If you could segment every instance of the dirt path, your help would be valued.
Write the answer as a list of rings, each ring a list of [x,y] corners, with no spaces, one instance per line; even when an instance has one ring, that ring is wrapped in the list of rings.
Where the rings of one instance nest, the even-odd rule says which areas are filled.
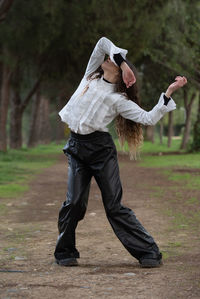
[[[148,231],[153,235],[165,257],[163,267],[154,269],[141,269],[138,263],[123,247],[114,234],[106,218],[102,204],[100,192],[94,180],[91,187],[88,210],[85,219],[80,222],[77,231],[77,246],[81,255],[78,267],[61,267],[54,264],[53,252],[57,235],[57,227],[56,227],[58,211],[65,198],[66,189],[67,169],[66,159],[62,156],[57,164],[47,169],[32,182],[30,191],[21,198],[6,200],[7,211],[2,215],[0,224],[1,238],[0,293],[2,298],[88,298],[124,298],[149,299],[200,298],[200,279],[199,236],[195,230],[178,229],[173,226],[173,217],[164,212],[168,199],[171,206],[174,194],[168,192],[169,182],[160,174],[159,170],[141,168],[136,162],[130,162],[126,156],[119,156],[121,178],[123,186],[123,204],[131,208]],[[162,193],[159,197],[155,192],[155,187],[162,187]]]

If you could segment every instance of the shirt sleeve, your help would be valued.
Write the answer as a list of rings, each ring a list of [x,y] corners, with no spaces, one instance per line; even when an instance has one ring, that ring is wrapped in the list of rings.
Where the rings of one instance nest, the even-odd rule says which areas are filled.
[[[103,62],[106,54],[109,55],[110,58],[112,62],[114,62],[117,66],[117,64],[114,59],[114,54],[121,54],[121,56],[125,59],[128,52],[126,49],[123,49],[116,46],[108,39],[106,37],[102,37],[97,43],[90,57],[84,76],[86,76],[86,77],[97,69]]]
[[[133,101],[129,100],[126,99],[125,96],[121,95],[115,104],[117,113],[121,115],[121,116],[125,118],[144,125],[154,125],[168,112],[172,111],[176,109],[176,105],[173,99],[171,97],[168,105],[164,105],[164,94],[163,92],[160,96],[158,103],[153,108],[150,112],[146,111],[140,107],[135,103]]]

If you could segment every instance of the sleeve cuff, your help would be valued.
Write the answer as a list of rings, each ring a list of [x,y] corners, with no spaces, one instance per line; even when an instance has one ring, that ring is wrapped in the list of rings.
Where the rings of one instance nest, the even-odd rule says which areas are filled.
[[[172,98],[170,97],[167,105],[165,105],[164,96],[165,96],[164,91],[162,94],[161,92],[160,98],[158,102],[158,106],[160,110],[164,112],[168,112],[172,111],[176,109],[176,104]]]
[[[165,94],[163,95],[164,99],[164,105],[168,106],[167,105],[168,103],[171,99],[171,97],[168,98]]]
[[[125,49],[120,48],[113,45],[110,50],[110,51],[109,55],[112,62],[116,64],[114,65],[118,65],[114,58],[114,55],[119,54],[121,55],[122,59],[126,60],[124,59],[126,59],[126,54],[127,56],[128,51]]]
[[[116,64],[120,67],[122,62],[125,61],[125,60],[119,52],[118,54],[114,54],[113,57]]]

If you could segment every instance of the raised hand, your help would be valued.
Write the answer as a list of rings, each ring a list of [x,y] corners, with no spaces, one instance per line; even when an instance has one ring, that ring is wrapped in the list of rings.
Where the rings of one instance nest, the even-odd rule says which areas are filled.
[[[165,94],[166,94],[167,97],[170,97],[173,92],[182,87],[186,84],[187,84],[187,80],[186,77],[182,76],[178,76],[175,78],[175,82],[174,82],[171,84],[169,86]]]
[[[131,87],[136,81],[136,80],[135,76],[133,72],[127,64],[126,62],[122,62],[121,66],[122,72],[122,76],[123,80],[126,85],[127,88]]]

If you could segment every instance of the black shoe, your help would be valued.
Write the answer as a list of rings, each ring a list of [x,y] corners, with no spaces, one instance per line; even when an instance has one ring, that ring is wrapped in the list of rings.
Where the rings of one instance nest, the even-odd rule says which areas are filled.
[[[62,259],[60,260],[56,259],[56,263],[59,265],[64,266],[77,266],[78,264],[77,259],[75,258],[65,258],[67,259]]]
[[[143,268],[152,268],[161,267],[159,266],[163,265],[162,259],[162,255],[161,252],[157,258],[150,258],[146,257],[145,259],[145,256],[139,260],[140,266]]]

